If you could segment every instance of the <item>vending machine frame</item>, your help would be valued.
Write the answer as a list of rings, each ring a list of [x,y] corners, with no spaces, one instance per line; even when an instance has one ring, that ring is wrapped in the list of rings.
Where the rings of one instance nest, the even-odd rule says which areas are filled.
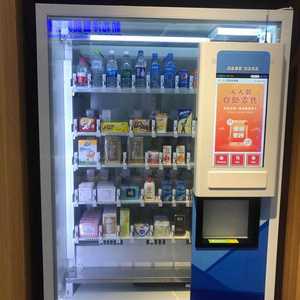
[[[55,230],[53,220],[54,216],[53,191],[52,184],[53,180],[51,170],[51,141],[50,136],[51,120],[49,116],[50,104],[50,94],[49,52],[47,34],[47,18],[51,16],[84,17],[138,18],[149,18],[153,20],[162,19],[210,20],[215,22],[222,21],[242,21],[261,22],[265,21],[281,23],[281,31],[277,33],[280,38],[280,43],[285,44],[284,61],[285,59],[284,74],[285,78],[283,96],[284,100],[282,104],[282,125],[280,133],[280,150],[278,180],[280,184],[282,176],[283,146],[285,127],[285,121],[288,77],[291,39],[292,17],[293,13],[291,8],[276,10],[209,9],[193,8],[141,7],[63,5],[37,4],[36,7],[38,76],[39,118],[40,141],[41,183],[42,222],[43,242],[44,286],[44,294],[47,299],[55,299],[57,279],[55,273],[55,261],[61,259],[56,256],[56,247],[53,234]],[[278,184],[276,195],[271,203],[271,212],[268,249],[266,285],[266,299],[274,299],[274,294],[278,229],[281,185]],[[65,275],[62,261],[62,279]]]

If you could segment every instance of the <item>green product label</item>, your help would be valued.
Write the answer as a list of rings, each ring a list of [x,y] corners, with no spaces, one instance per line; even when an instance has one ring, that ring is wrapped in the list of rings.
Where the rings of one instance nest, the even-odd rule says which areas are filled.
[[[128,69],[125,69],[121,71],[121,78],[126,78],[131,79],[132,75],[132,71]]]

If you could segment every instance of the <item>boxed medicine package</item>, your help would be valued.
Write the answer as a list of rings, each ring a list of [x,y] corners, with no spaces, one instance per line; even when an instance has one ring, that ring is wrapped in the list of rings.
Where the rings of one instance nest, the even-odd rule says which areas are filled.
[[[79,202],[92,202],[93,200],[93,191],[94,183],[92,182],[83,182],[79,184],[78,192]]]
[[[170,233],[170,223],[169,219],[165,216],[159,215],[155,215],[154,218],[154,236],[157,237],[169,237]]]
[[[78,164],[81,165],[96,165],[97,163],[96,152],[97,154],[97,140],[78,140],[78,150],[79,160]]]
[[[116,188],[113,181],[99,181],[97,187],[97,201],[100,202],[111,202],[116,200]]]
[[[178,133],[191,133],[192,131],[192,110],[190,109],[178,109]]]
[[[97,210],[88,210],[90,211],[85,211],[83,215],[80,220],[79,227],[79,236],[88,238],[89,237],[98,237],[99,233],[99,224],[101,220],[101,211]]]
[[[130,209],[128,208],[120,208],[120,236],[122,237],[126,237],[130,235]]]
[[[103,211],[103,217],[102,215],[103,225],[103,236],[106,237],[114,237],[116,236],[117,218],[117,211],[115,207],[105,207]]]

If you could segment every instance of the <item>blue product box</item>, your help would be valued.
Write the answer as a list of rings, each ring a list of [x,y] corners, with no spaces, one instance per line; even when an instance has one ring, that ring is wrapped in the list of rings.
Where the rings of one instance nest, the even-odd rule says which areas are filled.
[[[175,200],[178,201],[185,201],[186,199],[186,190],[185,181],[176,181],[175,188],[176,189],[175,196]]]
[[[169,180],[163,180],[162,185],[162,201],[171,201],[172,199],[172,188],[171,181]]]
[[[139,198],[139,186],[135,185],[121,185],[120,190],[120,200],[138,200]]]

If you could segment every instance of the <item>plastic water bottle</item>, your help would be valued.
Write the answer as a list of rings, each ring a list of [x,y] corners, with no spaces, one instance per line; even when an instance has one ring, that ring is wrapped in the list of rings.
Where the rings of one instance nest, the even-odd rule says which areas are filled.
[[[110,50],[109,52],[109,56],[107,62],[107,87],[108,87],[112,88],[117,87],[117,70],[118,70],[117,66],[117,62],[115,56],[115,52],[114,50]]]
[[[150,69],[150,87],[153,88],[160,88],[160,61],[159,61],[157,53],[153,53],[152,56],[151,64]]]
[[[98,50],[96,50],[94,55],[92,59],[92,63],[93,81],[93,86],[96,87],[102,87],[102,75],[104,71],[104,63],[102,55],[100,51]]]
[[[128,51],[124,51],[124,55],[122,59],[121,68],[121,87],[126,88],[131,88],[132,86],[132,74],[131,61],[129,57],[129,53]]]
[[[138,51],[138,56],[136,62],[135,68],[136,72],[136,88],[145,88],[146,86],[146,61],[144,57],[142,49]]]
[[[167,58],[165,62],[164,72],[164,76],[165,88],[175,88],[175,62],[173,58],[173,53],[169,53]]]
[[[77,86],[82,87],[86,87],[88,84],[88,78],[89,68],[87,64],[85,59],[81,57],[80,59],[79,57],[79,63],[77,67]]]

